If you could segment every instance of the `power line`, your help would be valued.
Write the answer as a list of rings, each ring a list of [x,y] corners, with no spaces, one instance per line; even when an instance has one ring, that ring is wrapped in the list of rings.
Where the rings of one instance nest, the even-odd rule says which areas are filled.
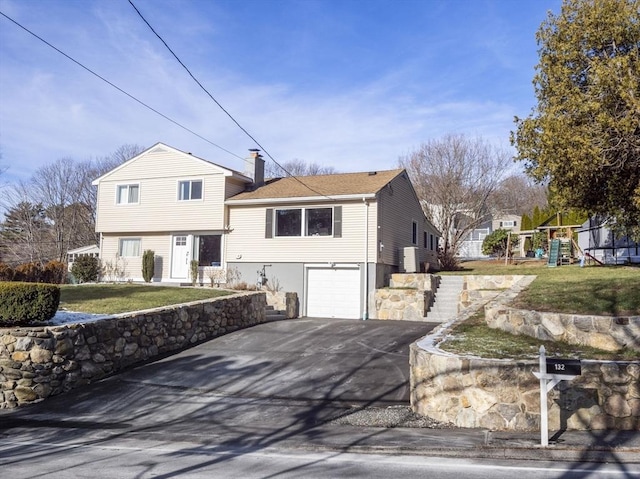
[[[148,27],[164,45],[178,62],[186,71],[189,75],[196,83],[209,97],[254,143],[281,169],[292,178],[294,179],[314,193],[327,198],[332,199],[326,195],[317,191],[289,172],[279,163],[275,160],[269,152],[240,124],[200,82],[192,73],[189,69],[180,59],[167,43],[146,19],[134,4],[132,0],[128,0],[129,3]]]
[[[197,133],[150,106],[124,90],[105,78],[70,56],[21,24],[1,11],[0,14],[13,23],[48,46],[53,49],[85,70],[138,103],[148,109],[179,127],[205,141],[215,147],[239,159],[244,160],[242,157],[220,146]]]

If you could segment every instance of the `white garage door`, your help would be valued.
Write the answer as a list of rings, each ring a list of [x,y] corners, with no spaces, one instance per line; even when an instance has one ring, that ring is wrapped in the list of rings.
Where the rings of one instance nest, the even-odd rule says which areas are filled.
[[[360,270],[356,268],[309,268],[307,276],[307,317],[350,318],[356,319],[360,317]]]

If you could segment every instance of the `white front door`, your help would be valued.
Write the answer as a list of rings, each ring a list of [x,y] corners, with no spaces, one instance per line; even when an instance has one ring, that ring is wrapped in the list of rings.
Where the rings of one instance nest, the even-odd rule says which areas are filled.
[[[179,235],[173,237],[172,254],[172,270],[171,277],[177,279],[186,279],[189,271],[189,256],[188,235]]]
[[[307,272],[307,317],[314,317],[356,319],[360,317],[360,303],[361,293],[360,270],[356,267],[338,267],[336,268],[309,268]]]

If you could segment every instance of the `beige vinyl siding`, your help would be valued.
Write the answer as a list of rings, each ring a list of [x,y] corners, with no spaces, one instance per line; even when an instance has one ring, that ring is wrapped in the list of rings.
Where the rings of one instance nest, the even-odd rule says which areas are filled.
[[[246,190],[246,184],[236,180],[228,178],[226,184],[225,199],[229,198],[238,194]]]
[[[364,248],[365,236],[365,206],[362,201],[346,203],[339,203],[342,207],[342,237],[324,236],[281,237],[265,238],[266,208],[320,208],[337,205],[324,203],[280,206],[269,205],[253,206],[242,206],[234,205],[229,207],[230,226],[231,230],[227,242],[226,261],[235,262],[256,262],[347,263],[364,262],[365,256]],[[377,207],[375,202],[371,202],[368,208],[369,224],[369,244],[368,258],[370,263],[375,261],[376,238],[375,234],[376,228]]]
[[[105,234],[102,238],[101,259],[103,266],[108,262],[115,265],[117,263],[125,268],[125,279],[130,279],[136,281],[142,281],[142,255],[145,250],[153,250],[157,258],[156,265],[159,261],[162,265],[162,278],[168,278],[170,267],[171,236],[167,234],[137,234],[124,233],[120,234]],[[136,258],[129,257],[125,258],[117,258],[119,244],[119,240],[124,238],[138,238],[141,240],[140,245],[140,256]],[[156,279],[158,275],[156,270]]]
[[[199,229],[222,229],[224,225],[225,176],[223,170],[198,159],[159,153],[148,153],[102,179],[99,184],[98,197],[98,216],[96,228],[97,232],[135,232],[139,231],[154,232]],[[178,201],[178,181],[183,180],[199,180],[203,180],[203,200]],[[116,204],[116,193],[118,184],[139,184],[139,204],[121,205]],[[232,189],[237,189],[240,185],[234,185]]]
[[[436,260],[435,251],[431,252],[423,247],[423,232],[426,231],[430,234],[434,234],[425,218],[422,210],[408,179],[405,174],[397,177],[390,183],[390,187],[383,188],[378,194],[379,204],[380,226],[379,235],[384,247],[379,256],[379,262],[386,264],[400,266],[401,257],[398,252],[401,248],[413,246],[418,247],[421,262]],[[417,244],[412,244],[412,224],[414,220],[417,224]]]

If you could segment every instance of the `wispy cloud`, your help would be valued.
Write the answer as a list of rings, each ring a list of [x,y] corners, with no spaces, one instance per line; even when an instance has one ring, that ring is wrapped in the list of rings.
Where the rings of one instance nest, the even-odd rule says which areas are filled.
[[[394,168],[399,157],[426,140],[452,132],[479,135],[506,148],[514,114],[526,115],[532,103],[530,80],[536,51],[532,38],[545,10],[530,1],[519,15],[503,5],[510,2],[475,2],[474,12],[488,6],[483,25],[471,15],[461,17],[465,5],[447,2],[406,2],[407,11],[399,12],[392,2],[372,2],[372,10],[362,13],[363,23],[357,23],[360,2],[292,2],[271,11],[258,2],[159,2],[142,0],[135,2],[212,94],[281,162],[296,158],[330,165],[341,171]],[[152,113],[0,17],[0,150],[11,179],[25,179],[38,167],[62,157],[84,158],[107,154],[126,142],[149,146],[159,140],[232,168],[242,169],[242,162]],[[0,9],[131,94],[212,141],[242,156],[254,145],[192,81],[125,2],[97,0],[81,4],[43,1],[20,2],[0,0]],[[402,16],[403,23],[415,15],[415,23],[389,26],[385,13]],[[318,12],[317,21],[305,29],[309,10]],[[545,8],[554,8],[559,1],[550,0]],[[327,24],[335,28],[320,34]],[[535,12],[540,19],[524,18]],[[455,37],[467,28],[464,38]]]

